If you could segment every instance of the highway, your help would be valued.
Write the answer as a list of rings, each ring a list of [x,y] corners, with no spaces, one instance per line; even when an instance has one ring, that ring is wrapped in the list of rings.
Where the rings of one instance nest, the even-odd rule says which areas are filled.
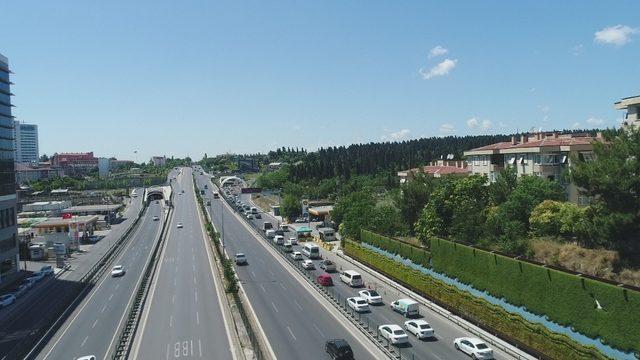
[[[41,328],[48,325],[47,316],[58,316],[52,312],[67,305],[61,303],[64,298],[58,295],[67,291],[71,291],[80,285],[76,282],[84,276],[87,272],[107,251],[111,244],[121,237],[137,216],[142,206],[142,197],[132,199],[130,204],[125,211],[122,222],[112,226],[111,231],[100,241],[90,246],[87,252],[73,254],[69,263],[70,269],[55,277],[49,276],[43,280],[23,296],[19,298],[13,306],[3,309],[0,313],[0,360],[18,347],[21,341],[26,339],[34,334]]]
[[[89,355],[95,355],[100,359],[105,357],[109,354],[117,339],[119,327],[124,321],[134,294],[146,264],[153,249],[153,245],[158,240],[162,226],[162,221],[153,221],[153,215],[163,218],[164,206],[152,202],[127,243],[112,265],[123,265],[126,271],[125,276],[112,278],[109,269],[105,272],[88,295],[82,302],[39,354],[37,359],[74,359],[80,356]]]
[[[133,346],[132,359],[147,359],[151,360],[196,358],[225,360],[234,359],[228,327],[232,320],[226,318],[223,311],[224,291],[221,284],[212,274],[212,265],[209,260],[203,224],[198,213],[190,168],[181,168],[181,172],[173,182],[174,196],[174,212],[158,268],[156,272]],[[177,223],[182,223],[184,228],[177,228]]]
[[[224,218],[224,241],[227,251],[231,256],[238,252],[246,253],[249,265],[245,266],[235,266],[238,276],[272,348],[277,359],[327,359],[328,355],[324,351],[324,344],[326,340],[334,338],[345,338],[350,343],[357,359],[383,358],[383,354],[368,340],[362,340],[362,336],[336,310],[325,306],[319,299],[321,295],[304,286],[291,273],[292,269],[287,264],[283,265],[273,255],[262,246],[249,230],[220,199],[213,199],[209,177],[197,174],[198,187],[202,189],[205,183],[209,187],[204,196],[212,201],[210,209],[213,215],[215,225],[220,232],[222,225],[222,218]]]
[[[421,307],[422,318],[430,323],[436,333],[436,339],[419,340],[410,334],[410,346],[403,346],[402,350],[410,352],[420,359],[468,359],[466,355],[454,349],[453,340],[458,337],[476,337],[471,333],[425,307]],[[384,306],[371,306],[371,312],[361,314],[362,318],[368,319],[370,323],[378,325],[387,324],[397,324],[404,328],[404,323],[407,319],[390,309],[389,303],[407,295],[398,294],[394,289],[387,289],[390,291],[381,292],[384,302]],[[363,276],[364,282],[375,287],[385,288],[380,284],[376,284],[376,280],[368,275],[364,269],[358,268],[321,248],[322,257],[331,259],[344,270],[350,269],[358,271]],[[339,280],[339,272],[331,274],[334,286],[330,289],[344,299],[348,297],[358,296],[358,292],[363,288],[352,288]],[[260,228],[266,220],[277,226],[277,219],[269,214],[263,213],[261,219],[250,220]],[[512,357],[498,349],[494,349],[495,359],[511,359]],[[325,272],[319,268],[319,260],[314,260],[316,270],[310,270],[314,277]],[[234,228],[230,232],[227,223],[225,213],[225,231],[228,239],[233,236]],[[251,204],[250,194],[241,194],[242,203]],[[285,233],[285,239],[295,236],[294,232]],[[301,245],[294,246],[294,251],[301,251]]]

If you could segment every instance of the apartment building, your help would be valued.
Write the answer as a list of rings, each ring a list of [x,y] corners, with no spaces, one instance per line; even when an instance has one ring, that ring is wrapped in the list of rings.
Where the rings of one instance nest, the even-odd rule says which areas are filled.
[[[601,134],[595,137],[584,134],[560,134],[554,133],[544,133],[526,134],[519,136],[512,136],[511,141],[497,143],[477,148],[464,152],[471,174],[482,174],[487,176],[490,182],[494,182],[500,171],[508,167],[516,168],[518,176],[533,175],[557,181],[565,188],[569,201],[585,206],[591,202],[588,197],[580,195],[577,187],[566,181],[564,174],[571,168],[572,157],[588,160],[593,158],[593,142],[602,140]]]
[[[397,172],[397,175],[401,184],[411,180],[416,174],[421,173],[427,176],[438,178],[445,176],[468,176],[471,172],[467,167],[466,161],[460,160],[438,160],[430,163],[429,165],[418,168],[411,169]]]
[[[640,95],[636,96],[624,98],[614,104],[615,109],[620,110],[627,110],[622,123],[623,128],[630,129],[636,129],[640,128]]]
[[[10,86],[11,86],[8,59],[0,54],[0,282],[9,281],[17,274],[19,262],[19,255],[17,238],[16,203],[16,181],[14,165],[15,156],[14,145],[14,120],[11,110],[12,106]]]
[[[15,121],[14,126],[14,139],[15,161],[21,163],[37,164],[39,160],[38,131],[38,126],[33,124],[20,123],[19,121]]]
[[[93,151],[86,153],[56,153],[51,157],[51,166],[62,168],[67,175],[74,176],[84,175],[90,172],[98,169],[98,158],[94,157]]]

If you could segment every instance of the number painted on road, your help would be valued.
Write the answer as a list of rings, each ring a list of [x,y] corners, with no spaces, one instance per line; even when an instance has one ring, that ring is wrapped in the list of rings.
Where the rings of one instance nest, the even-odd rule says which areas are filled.
[[[174,358],[183,358],[190,357],[194,356],[194,353],[193,340],[183,340],[185,341],[180,341],[175,343],[174,346]]]

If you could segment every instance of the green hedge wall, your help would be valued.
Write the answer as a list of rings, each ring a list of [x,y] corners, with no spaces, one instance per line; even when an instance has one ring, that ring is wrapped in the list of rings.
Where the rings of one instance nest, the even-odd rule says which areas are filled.
[[[349,240],[345,240],[344,253],[396,280],[407,284],[417,292],[425,294],[436,301],[449,307],[465,317],[503,334],[507,334],[511,337],[532,348],[536,349],[549,358],[566,360],[587,359],[603,360],[607,358],[596,349],[578,344],[565,335],[554,333],[542,325],[530,323],[517,314],[512,314],[497,306],[429,276],[363,247],[357,243]]]
[[[361,241],[401,256],[404,258],[409,259],[416,264],[420,264],[426,267],[431,267],[430,262],[431,255],[430,252],[410,245],[391,238],[380,235],[367,230],[361,229]]]
[[[615,348],[640,353],[640,293],[619,287],[506,257],[482,250],[440,239],[435,239],[430,242],[434,269],[469,284],[480,290],[484,290],[497,297],[503,297],[512,304],[526,307],[531,312],[545,315],[554,322],[571,327],[577,331],[593,338],[600,338]],[[596,299],[605,310],[596,310]]]

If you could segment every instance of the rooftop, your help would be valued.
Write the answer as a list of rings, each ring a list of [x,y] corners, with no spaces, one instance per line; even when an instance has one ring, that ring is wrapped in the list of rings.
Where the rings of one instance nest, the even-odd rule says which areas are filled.
[[[511,142],[500,142],[472,149],[464,152],[488,151],[512,149],[548,147],[587,145],[591,144],[595,141],[601,141],[601,136],[599,135],[595,137],[584,134],[568,134],[546,133],[538,133],[534,134],[529,134],[521,135],[520,138],[513,136]]]
[[[85,216],[76,216],[69,218],[65,219],[61,218],[50,218],[46,220],[36,224],[32,225],[32,227],[37,228],[44,228],[58,226],[65,226],[71,223],[82,223],[97,222],[99,218],[97,215],[87,215]]]
[[[109,211],[113,211],[117,210],[123,206],[120,204],[108,204],[106,205],[86,205],[74,206],[64,209],[63,212],[73,213],[80,212],[96,212]]]
[[[628,98],[623,98],[619,101],[614,103],[614,107],[618,110],[622,110],[626,109],[630,106],[640,106],[640,95],[636,95],[638,96],[626,97]]]

